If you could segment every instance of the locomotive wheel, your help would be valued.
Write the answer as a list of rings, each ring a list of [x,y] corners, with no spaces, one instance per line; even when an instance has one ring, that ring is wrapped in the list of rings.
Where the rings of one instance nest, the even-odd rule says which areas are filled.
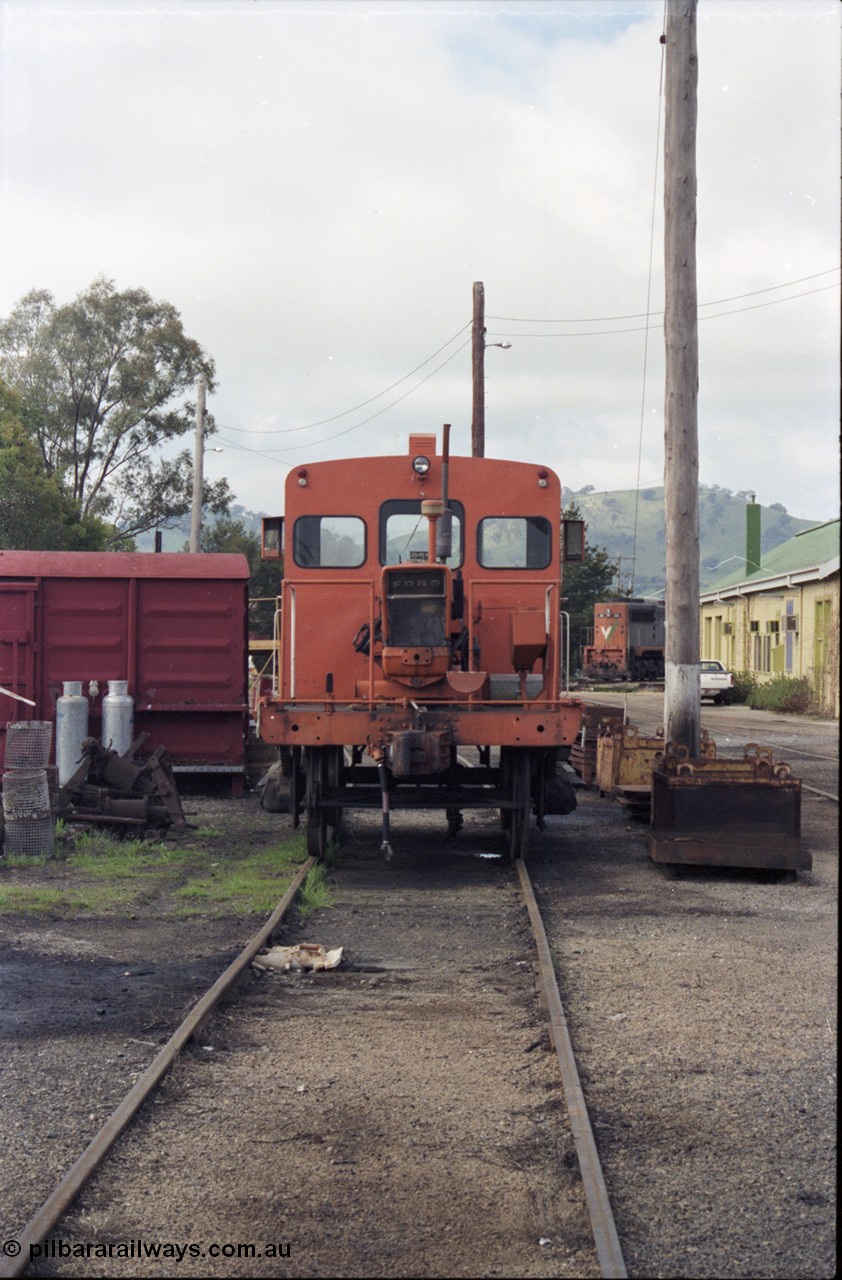
[[[304,754],[304,764],[306,824],[306,842],[308,855],[321,860],[325,857],[330,838],[338,836],[341,823],[342,806],[332,807],[325,803],[324,797],[327,792],[342,787],[343,754],[342,747],[323,748],[306,748]]]
[[[529,832],[531,805],[531,766],[529,750],[519,749],[514,752],[511,761],[511,796],[514,806],[510,811],[510,823],[508,829],[508,852],[511,860],[527,856],[529,844]]]
[[[321,748],[304,748],[304,773],[305,787],[304,804],[306,812],[305,836],[308,856],[322,860],[326,854],[328,839],[328,826],[326,810],[322,806],[324,760]]]
[[[344,751],[342,747],[330,747],[324,749],[325,759],[325,774],[328,788],[333,795],[344,787],[344,772],[345,762]],[[327,810],[328,825],[331,830],[331,838],[338,839],[341,831],[343,808],[339,805]]]

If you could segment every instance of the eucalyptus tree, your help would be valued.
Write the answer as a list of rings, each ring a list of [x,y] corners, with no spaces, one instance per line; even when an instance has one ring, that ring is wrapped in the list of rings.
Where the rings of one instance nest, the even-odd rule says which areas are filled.
[[[20,398],[22,420],[38,447],[45,474],[55,479],[64,495],[74,503],[80,519],[98,518],[112,525],[114,542],[179,519],[190,509],[192,493],[191,450],[174,455],[168,446],[195,429],[195,406],[190,397],[201,374],[212,391],[215,365],[196,341],[186,336],[178,310],[168,302],[155,300],[141,287],[118,291],[113,281],[100,276],[71,302],[59,307],[47,290],[29,292],[0,323],[0,375]],[[213,511],[226,511],[231,495],[225,480],[205,489],[206,501]],[[213,421],[207,420],[206,432],[213,432]]]
[[[35,550],[101,550],[108,546],[114,530],[95,517],[80,519],[75,504],[61,490],[54,476],[46,475],[38,448],[22,421],[19,398],[0,381],[0,549]]]

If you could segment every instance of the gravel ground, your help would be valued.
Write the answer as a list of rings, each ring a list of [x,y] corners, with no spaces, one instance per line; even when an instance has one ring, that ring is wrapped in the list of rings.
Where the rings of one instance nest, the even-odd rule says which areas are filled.
[[[396,820],[394,864],[380,864],[376,826],[354,814],[336,882],[340,900],[306,924],[311,939],[348,946],[352,966],[333,975],[249,978],[121,1143],[61,1229],[65,1240],[273,1241],[293,1247],[289,1258],[215,1262],[217,1275],[595,1275],[565,1117],[557,1104],[557,1070],[536,1010],[529,943],[511,872],[486,854],[500,848],[495,824],[471,818],[453,846],[410,814]],[[532,867],[631,1276],[829,1276],[835,1273],[836,930],[838,870],[837,807],[805,794],[802,829],[814,866],[793,884],[749,872],[686,870],[676,879],[646,859],[643,829],[610,802],[580,792],[580,808],[536,837]],[[0,1170],[1,1240],[27,1219],[197,994],[253,930],[256,921],[174,921],[163,918],[119,927],[108,921],[4,920],[0,936],[3,1134],[6,1148]],[[285,820],[262,814],[252,800],[190,802],[235,840]],[[150,1275],[210,1274],[207,1259],[193,1271],[184,1263],[112,1262],[98,1274]],[[93,1274],[93,1263],[41,1261],[32,1275]]]

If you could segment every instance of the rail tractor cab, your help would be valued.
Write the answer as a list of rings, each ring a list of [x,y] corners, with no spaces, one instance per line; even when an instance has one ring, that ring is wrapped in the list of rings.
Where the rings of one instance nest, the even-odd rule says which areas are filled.
[[[582,703],[560,694],[561,559],[583,559],[582,522],[562,522],[559,479],[549,469],[525,463],[449,455],[448,426],[439,452],[435,435],[411,435],[408,455],[323,462],[300,467],[287,478],[285,515],[264,525],[264,555],[284,562],[273,691],[259,703],[258,736],[279,747],[279,760],[264,794],[265,805],[289,811],[296,825],[306,815],[308,848],[321,855],[345,808],[376,806],[384,814],[383,849],[389,852],[389,815],[394,807],[443,808],[451,835],[458,832],[464,808],[498,808],[511,855],[526,850],[531,817],[572,810],[576,800],[561,766],[579,729]]]

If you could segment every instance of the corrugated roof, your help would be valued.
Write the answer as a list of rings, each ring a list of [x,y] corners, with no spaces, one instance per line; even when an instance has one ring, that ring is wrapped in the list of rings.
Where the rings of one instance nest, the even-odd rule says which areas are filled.
[[[840,520],[837,518],[801,532],[772,550],[763,554],[761,568],[747,576],[744,570],[732,571],[708,585],[702,594],[702,598],[736,587],[759,588],[771,579],[777,579],[792,574],[819,580],[838,570],[840,565]]]
[[[248,562],[244,555],[228,553],[142,553],[0,550],[0,578],[47,578],[51,577],[168,579],[173,578],[216,579],[244,579],[250,577]]]

